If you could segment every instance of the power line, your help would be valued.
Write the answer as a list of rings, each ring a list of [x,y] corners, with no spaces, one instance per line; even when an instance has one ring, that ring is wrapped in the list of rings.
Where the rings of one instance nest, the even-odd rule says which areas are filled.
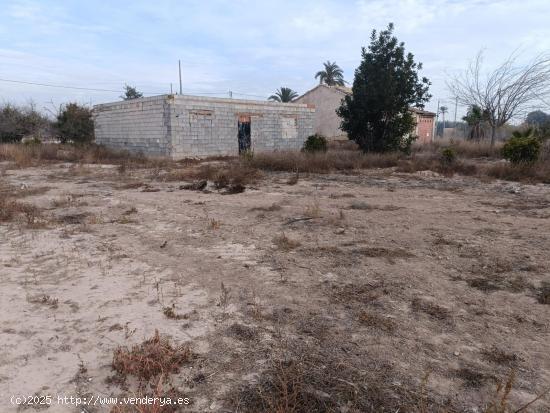
[[[0,81],[4,82],[33,85],[47,87],[51,87],[68,89],[85,90],[90,91],[113,92],[119,93],[123,90],[100,89],[96,88],[90,88],[71,86],[61,85],[57,85],[41,83],[22,81],[17,80],[7,79],[0,78]]]
[[[74,86],[33,82],[16,80],[12,79],[8,79],[0,78],[0,82],[5,82],[10,83],[31,85],[36,86],[57,88],[101,92],[121,93],[125,92],[122,90],[109,89],[99,88],[93,88]],[[228,92],[212,92],[186,91],[184,89],[184,93],[193,93],[199,95],[223,95]],[[242,96],[253,97],[267,99],[267,97],[259,95],[243,93],[239,92],[233,92],[234,94]],[[166,93],[164,92],[143,92],[144,94],[151,95],[161,95]]]

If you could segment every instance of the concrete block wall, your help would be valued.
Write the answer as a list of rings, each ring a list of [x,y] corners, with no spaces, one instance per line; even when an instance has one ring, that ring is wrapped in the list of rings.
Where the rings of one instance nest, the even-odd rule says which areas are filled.
[[[251,121],[251,149],[256,152],[292,149],[300,149],[307,137],[313,133],[313,124],[314,110],[306,105],[284,104],[269,102],[232,99],[212,98],[178,95],[173,97],[173,102],[171,107],[172,119],[172,132],[173,158],[179,158],[191,156],[238,155],[238,116],[249,116]],[[295,126],[295,133],[284,133],[284,128],[290,118]]]
[[[221,155],[238,155],[238,116],[248,116],[251,120],[251,149],[256,152],[279,150],[300,149],[308,135],[313,135],[314,109],[302,104],[285,104],[269,102],[176,95],[165,95],[154,97],[94,106],[94,114],[96,133],[96,142],[113,148],[124,149],[149,155],[170,156],[175,159]]]
[[[164,96],[157,96],[94,106],[94,112],[95,137],[96,143],[115,149],[123,149],[136,153],[140,152],[152,156],[170,156],[171,146],[170,121],[169,103]]]

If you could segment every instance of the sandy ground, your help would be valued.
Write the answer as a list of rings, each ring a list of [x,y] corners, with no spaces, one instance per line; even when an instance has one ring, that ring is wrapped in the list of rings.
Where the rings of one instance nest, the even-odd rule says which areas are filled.
[[[28,194],[18,200],[45,208],[46,228],[28,228],[24,221],[0,224],[0,412],[15,412],[35,407],[10,405],[10,395],[118,396],[129,390],[109,382],[113,352],[118,346],[136,344],[153,335],[156,328],[177,343],[188,343],[196,356],[174,376],[174,383],[193,401],[187,411],[226,411],[239,386],[258,377],[280,335],[314,341],[321,346],[338,346],[360,358],[392,370],[391,386],[417,386],[428,371],[427,391],[437,400],[451,399],[461,411],[480,412],[498,382],[514,370],[517,378],[510,399],[516,404],[527,402],[550,386],[550,306],[538,301],[543,281],[550,281],[550,186],[496,182],[484,183],[472,178],[444,178],[428,172],[402,175],[385,169],[353,175],[313,175],[301,177],[297,185],[287,185],[288,174],[272,174],[244,193],[231,195],[177,189],[180,183],[161,182],[151,171],[141,170],[118,174],[114,167],[89,166],[78,168],[58,164],[46,167],[7,170],[1,180]],[[54,403],[46,412],[109,411],[108,406],[62,406]],[[531,411],[550,412],[549,397],[532,406]],[[168,319],[162,311],[169,306],[184,319]],[[149,185],[132,188],[126,183],[135,181]],[[230,291],[224,302],[220,283]]]

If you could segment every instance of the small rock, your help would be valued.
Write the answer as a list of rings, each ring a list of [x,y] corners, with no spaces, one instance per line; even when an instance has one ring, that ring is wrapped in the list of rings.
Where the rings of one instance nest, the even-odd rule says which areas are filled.
[[[460,354],[460,352],[459,351],[455,351],[454,354],[455,356],[459,356]]]

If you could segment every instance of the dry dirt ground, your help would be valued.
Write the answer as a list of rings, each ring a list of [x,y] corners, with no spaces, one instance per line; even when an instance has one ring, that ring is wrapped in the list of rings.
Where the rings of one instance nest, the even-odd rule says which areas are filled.
[[[175,386],[192,401],[185,411],[253,411],[254,392],[274,353],[299,352],[322,355],[315,366],[341,384],[311,391],[331,407],[340,394],[349,394],[347,404],[333,411],[382,411],[385,400],[376,408],[377,398],[401,397],[418,392],[425,394],[429,412],[446,407],[455,411],[481,412],[494,393],[497,383],[516,371],[510,402],[518,407],[550,387],[550,219],[550,186],[481,181],[474,178],[445,178],[431,172],[400,174],[388,169],[346,175],[334,174],[301,176],[297,184],[288,186],[289,174],[266,174],[262,181],[240,194],[224,195],[216,191],[179,190],[180,182],[163,182],[158,171],[142,169],[119,173],[114,166],[56,164],[42,167],[6,170],[0,179],[20,192],[18,200],[43,207],[42,217],[0,224],[0,366],[1,412],[32,411],[33,406],[11,406],[10,395],[123,395],[136,391],[113,378],[112,361],[115,348],[140,343],[158,331],[178,344],[188,344],[194,357],[171,377]],[[46,412],[107,412],[111,407],[53,405]],[[528,407],[533,412],[550,412],[549,396]],[[370,400],[351,400],[366,389]]]

